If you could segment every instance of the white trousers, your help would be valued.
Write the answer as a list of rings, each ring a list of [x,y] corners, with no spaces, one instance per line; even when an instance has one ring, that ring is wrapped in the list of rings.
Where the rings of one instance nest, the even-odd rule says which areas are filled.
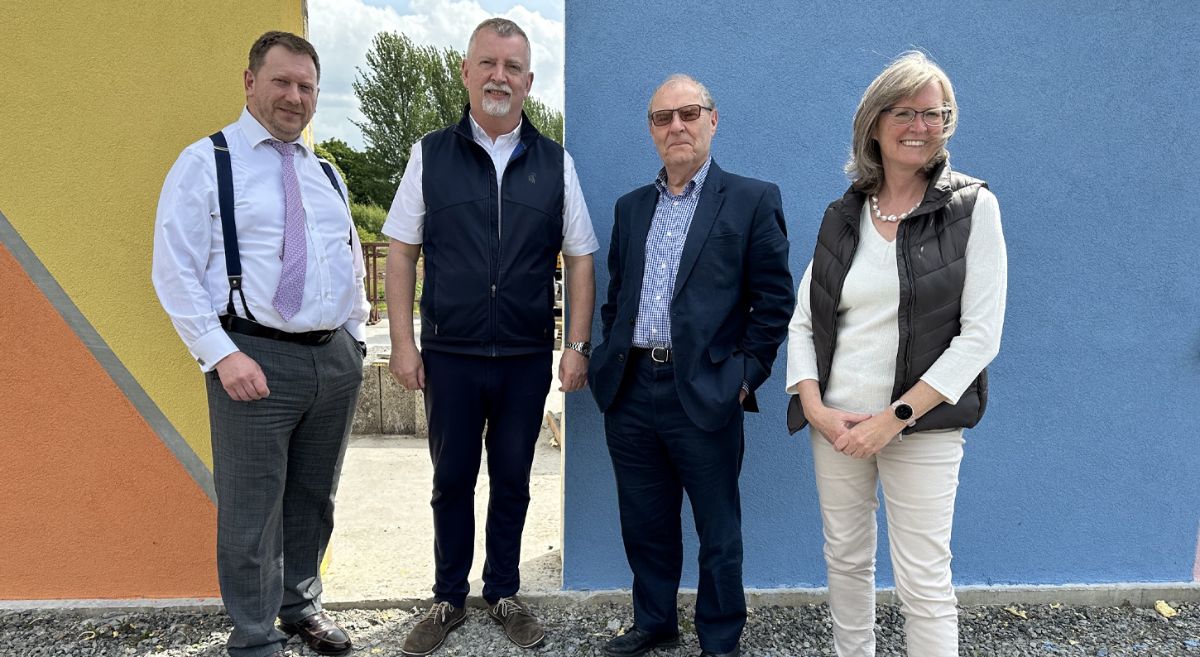
[[[963,453],[962,430],[939,432],[922,432],[894,441],[870,459],[857,459],[837,452],[819,432],[812,431],[812,447],[823,522],[831,615],[836,652],[839,657],[871,657],[875,655],[875,580],[877,484],[882,484],[895,584],[905,622],[909,657],[958,657],[957,602],[952,585],[950,543],[959,468]]]

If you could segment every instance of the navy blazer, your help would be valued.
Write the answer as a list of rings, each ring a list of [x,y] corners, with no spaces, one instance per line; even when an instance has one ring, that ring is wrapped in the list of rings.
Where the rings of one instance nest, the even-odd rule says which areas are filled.
[[[712,162],[683,247],[670,308],[670,316],[676,387],[684,410],[696,425],[707,432],[724,427],[736,409],[743,380],[751,391],[743,404],[747,411],[758,411],[754,391],[768,378],[779,347],[786,336],[795,301],[789,266],[786,229],[779,188],[771,183],[726,173]],[[617,200],[608,260],[609,282],[606,302],[601,306],[602,340],[592,354],[589,369],[589,384],[601,412],[606,412],[616,398],[628,363],[642,286],[647,236],[660,193],[652,183],[629,193]]]

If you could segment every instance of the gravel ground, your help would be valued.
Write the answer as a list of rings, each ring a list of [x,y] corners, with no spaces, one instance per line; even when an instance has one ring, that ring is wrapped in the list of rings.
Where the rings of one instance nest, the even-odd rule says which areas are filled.
[[[960,611],[960,651],[963,656],[1085,655],[1098,657],[1200,655],[1200,604],[1175,605],[1179,615],[1167,620],[1152,609],[1128,607],[1079,607],[1052,605],[967,607]],[[0,654],[4,657],[43,657],[164,655],[221,657],[228,629],[224,614],[169,611],[93,615],[59,611],[0,611]],[[526,652],[509,643],[482,608],[470,608],[468,622],[453,632],[435,656],[539,657],[546,656],[583,657],[602,654],[601,645],[632,621],[630,606],[588,603],[534,606],[547,628],[547,640],[540,646]],[[809,657],[833,655],[827,607],[821,605],[752,608],[742,642],[742,654],[747,657]],[[332,612],[356,641],[352,657],[373,655],[399,656],[404,636],[420,616],[417,609],[354,609]],[[879,656],[903,655],[902,621],[897,607],[880,606],[877,630]],[[684,641],[679,649],[650,653],[655,657],[685,657],[700,652],[690,620],[693,609],[682,607]],[[313,655],[295,639],[289,646],[298,657]]]

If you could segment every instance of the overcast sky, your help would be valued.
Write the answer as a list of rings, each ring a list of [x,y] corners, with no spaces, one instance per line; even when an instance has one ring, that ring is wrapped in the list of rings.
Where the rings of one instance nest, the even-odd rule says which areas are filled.
[[[418,44],[465,50],[470,33],[479,22],[491,16],[502,16],[517,22],[528,34],[532,47],[532,69],[535,75],[532,94],[551,107],[561,111],[563,107],[563,75],[564,45],[563,0],[310,0],[308,4],[310,38],[321,58],[322,70],[318,108],[312,125],[316,141],[338,137],[360,151],[364,147],[361,132],[350,120],[362,120],[352,86],[375,34],[381,31],[402,32]]]

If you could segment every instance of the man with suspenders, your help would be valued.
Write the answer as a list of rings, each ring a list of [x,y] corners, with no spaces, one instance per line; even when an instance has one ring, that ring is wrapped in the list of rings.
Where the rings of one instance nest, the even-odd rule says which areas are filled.
[[[320,59],[309,42],[289,32],[267,32],[253,44],[244,76],[246,106],[236,122],[185,149],[166,177],[157,213],[152,278],[162,305],[206,377],[214,475],[218,504],[217,564],[223,602],[234,625],[226,648],[231,657],[280,656],[290,635],[298,634],[314,652],[333,655],[349,652],[352,640],[322,611],[319,566],[332,530],[334,493],[361,381],[365,320],[370,309],[364,293],[362,254],[338,176],[300,139],[316,108]]]

